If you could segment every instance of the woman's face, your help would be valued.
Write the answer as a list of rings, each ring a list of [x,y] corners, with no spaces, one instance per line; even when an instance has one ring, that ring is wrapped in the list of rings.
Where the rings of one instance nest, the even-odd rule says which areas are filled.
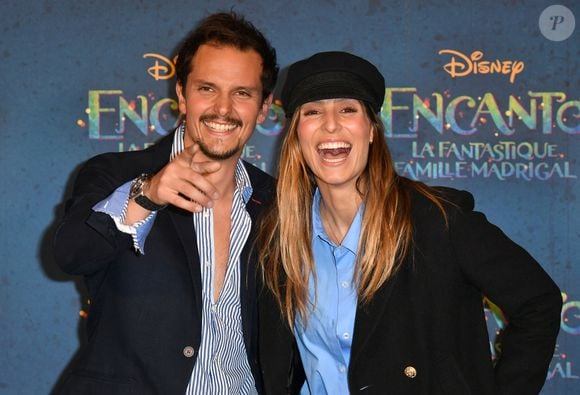
[[[305,160],[315,177],[319,187],[349,187],[356,188],[356,181],[365,168],[368,160],[369,145],[372,140],[371,124],[363,104],[355,99],[330,99],[305,103],[300,108],[300,117],[297,127],[298,139]]]

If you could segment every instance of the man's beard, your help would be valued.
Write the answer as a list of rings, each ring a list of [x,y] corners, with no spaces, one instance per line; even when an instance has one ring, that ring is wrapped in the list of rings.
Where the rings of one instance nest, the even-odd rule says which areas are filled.
[[[229,159],[237,154],[242,147],[235,147],[227,151],[221,152],[212,151],[203,141],[199,140],[195,142],[199,145],[201,151],[204,155],[210,159],[215,160],[224,160]]]
[[[229,150],[222,152],[218,152],[211,150],[212,149],[199,138],[196,142],[199,146],[201,151],[204,155],[210,159],[215,160],[224,160],[229,159],[234,156],[240,151],[242,147],[235,147]],[[200,122],[203,123],[207,121],[224,121],[230,123],[235,124],[241,129],[243,125],[242,121],[238,119],[231,117],[221,117],[217,115],[213,114],[214,115],[205,115],[200,118]]]

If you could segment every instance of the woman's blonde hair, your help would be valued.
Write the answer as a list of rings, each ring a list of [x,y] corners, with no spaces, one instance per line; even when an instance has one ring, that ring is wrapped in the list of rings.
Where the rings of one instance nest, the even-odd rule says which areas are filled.
[[[311,206],[316,185],[313,175],[304,160],[298,139],[297,129],[301,110],[297,109],[294,113],[281,149],[278,173],[278,180],[275,201],[262,222],[256,244],[260,250],[259,259],[264,282],[271,290],[281,309],[283,315],[291,329],[297,314],[306,324],[310,308],[308,298],[308,283],[311,275],[316,282],[316,270],[311,249],[312,231]],[[411,205],[411,191],[416,190],[428,197],[443,211],[442,206],[435,192],[422,183],[411,181],[396,174],[389,149],[384,138],[384,129],[381,119],[363,102],[366,113],[370,120],[373,136],[370,146],[367,165],[357,182],[357,187],[365,205],[359,241],[355,273],[359,303],[368,303],[376,292],[396,271],[409,251],[412,240]]]

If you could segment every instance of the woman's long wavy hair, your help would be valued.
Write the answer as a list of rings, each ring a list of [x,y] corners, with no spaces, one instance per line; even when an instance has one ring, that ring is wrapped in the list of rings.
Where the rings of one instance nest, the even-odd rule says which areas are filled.
[[[275,201],[262,222],[256,245],[259,249],[259,258],[263,279],[274,295],[288,324],[292,329],[296,314],[306,324],[314,301],[308,301],[308,283],[311,275],[316,282],[316,270],[311,249],[312,231],[311,207],[316,186],[315,180],[303,157],[299,143],[297,130],[301,109],[297,109],[293,116],[281,149],[278,173],[278,180]],[[443,208],[436,192],[423,184],[400,177],[396,174],[389,149],[384,138],[384,129],[381,119],[363,102],[373,130],[373,141],[370,145],[367,165],[357,181],[357,187],[365,205],[355,271],[359,303],[368,303],[376,292],[396,271],[409,251],[412,240],[411,205],[410,201],[412,189],[418,191],[435,203],[444,214]]]

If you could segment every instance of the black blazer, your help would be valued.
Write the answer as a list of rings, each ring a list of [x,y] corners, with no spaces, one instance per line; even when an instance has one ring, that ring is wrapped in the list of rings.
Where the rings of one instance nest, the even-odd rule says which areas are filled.
[[[202,293],[200,265],[191,213],[170,206],[158,213],[145,245],[145,255],[134,253],[131,236],[118,231],[110,216],[92,211],[92,206],[112,193],[117,187],[143,173],[155,173],[168,162],[173,138],[173,133],[145,151],[103,154],[89,160],[83,167],[76,181],[71,199],[67,201],[65,216],[55,235],[55,249],[56,259],[62,270],[70,274],[83,275],[90,295],[90,309],[87,321],[88,342],[55,392],[65,394],[184,394],[199,350],[201,339]],[[241,299],[244,339],[250,365],[259,391],[261,382],[257,361],[257,316],[255,282],[255,262],[247,260],[255,236],[257,217],[273,195],[273,178],[254,167],[246,164],[253,188],[253,194],[246,207],[252,219],[252,229],[246,246],[241,256]]]
[[[559,329],[561,298],[559,289],[541,267],[527,252],[510,240],[496,227],[488,222],[483,214],[472,211],[474,204],[472,195],[444,187],[442,192],[447,200],[445,207],[449,217],[449,226],[445,223],[437,207],[422,195],[414,193],[412,200],[414,243],[401,268],[377,293],[369,304],[357,308],[348,377],[350,393],[411,395],[426,394],[464,395],[475,394],[538,394],[544,383]],[[259,294],[260,327],[260,354],[265,393],[272,394],[296,393],[304,381],[303,370],[290,332],[280,319],[280,314],[270,292],[263,287]],[[496,366],[492,366],[489,343],[482,303],[482,294],[501,307],[510,323],[501,335],[503,354]]]

